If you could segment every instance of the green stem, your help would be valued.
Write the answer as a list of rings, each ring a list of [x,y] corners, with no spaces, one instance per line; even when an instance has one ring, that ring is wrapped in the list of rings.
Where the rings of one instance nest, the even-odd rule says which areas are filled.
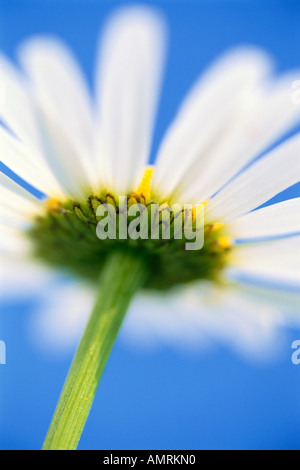
[[[143,283],[146,274],[142,260],[134,258],[130,253],[117,252],[107,261],[100,279],[99,292],[95,306],[79,345],[64,385],[51,423],[43,446],[43,450],[72,450],[76,449],[93,401],[103,371],[130,301],[138,289]]]

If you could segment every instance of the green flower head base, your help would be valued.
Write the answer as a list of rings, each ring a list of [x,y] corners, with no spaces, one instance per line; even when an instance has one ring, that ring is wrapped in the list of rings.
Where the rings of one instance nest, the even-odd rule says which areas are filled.
[[[167,289],[177,284],[181,284],[198,279],[219,280],[230,251],[230,241],[221,234],[222,228],[220,224],[201,224],[202,243],[192,247],[191,239],[197,240],[197,206],[188,211],[185,206],[177,205],[169,206],[153,196],[150,189],[152,169],[146,169],[142,182],[136,192],[119,198],[105,191],[87,198],[85,204],[67,199],[63,201],[51,200],[46,201],[44,214],[37,217],[27,233],[32,243],[35,256],[53,266],[58,267],[80,277],[96,282],[107,258],[115,251],[131,252],[133,256],[142,260],[149,275],[143,287],[160,290]],[[132,209],[136,207],[140,208],[140,215],[137,217]],[[109,236],[108,227],[113,227],[113,233]],[[188,237],[186,227],[189,222],[190,232]],[[201,213],[203,221],[204,213],[204,205]]]

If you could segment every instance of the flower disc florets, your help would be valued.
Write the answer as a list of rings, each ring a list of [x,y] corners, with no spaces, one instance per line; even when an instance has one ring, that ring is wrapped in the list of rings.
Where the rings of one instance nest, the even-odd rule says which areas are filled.
[[[114,250],[122,250],[132,252],[133,256],[143,258],[149,274],[145,287],[156,289],[166,289],[176,285],[199,279],[210,279],[217,280],[226,262],[230,248],[227,244],[221,243],[220,227],[215,224],[204,224],[201,228],[201,244],[193,245],[192,239],[197,240],[196,209],[188,210],[178,205],[170,207],[166,204],[159,204],[157,200],[148,199],[141,193],[134,193],[119,199],[108,193],[104,193],[99,196],[91,195],[84,204],[73,201],[69,199],[62,202],[51,200],[46,203],[44,215],[37,217],[28,232],[34,248],[35,255],[49,264],[95,282],[97,281],[107,258]],[[140,209],[140,213],[136,216],[137,210],[131,211],[136,207]],[[188,222],[189,232],[185,229]]]

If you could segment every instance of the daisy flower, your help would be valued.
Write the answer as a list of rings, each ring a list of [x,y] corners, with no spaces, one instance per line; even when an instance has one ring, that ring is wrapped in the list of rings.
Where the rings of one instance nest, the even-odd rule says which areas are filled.
[[[300,135],[269,148],[299,121],[300,111],[291,98],[291,85],[298,75],[289,73],[273,78],[273,63],[263,51],[249,47],[229,51],[202,75],[184,101],[162,141],[154,165],[149,166],[149,155],[165,54],[166,35],[163,22],[154,12],[144,8],[134,8],[117,13],[107,25],[102,38],[95,80],[95,95],[92,99],[79,67],[69,50],[55,38],[43,37],[29,39],[20,48],[21,72],[4,57],[0,56],[0,78],[5,94],[1,108],[0,146],[2,162],[28,185],[21,185],[4,174],[0,174],[1,257],[5,266],[5,278],[9,278],[9,267],[18,266],[14,284],[26,292],[32,287],[43,289],[54,271],[71,274],[75,280],[56,293],[49,283],[51,312],[46,315],[49,329],[67,331],[72,337],[83,308],[91,306],[91,293],[95,293],[96,301],[69,373],[44,444],[45,449],[72,449],[77,445],[105,364],[127,309],[134,300],[124,329],[144,341],[150,336],[179,341],[181,336],[194,344],[212,335],[246,348],[257,347],[274,335],[275,327],[284,323],[282,309],[294,312],[298,299],[300,252],[300,197],[261,207],[275,196],[299,181],[300,171]],[[204,237],[202,249],[189,251],[185,249],[184,239],[175,237],[176,217],[184,224],[186,212],[182,210],[171,219],[171,236],[167,239],[151,239],[118,237],[100,240],[96,233],[99,209],[109,205],[115,209],[118,227],[121,219],[120,197],[126,197],[126,214],[134,203],[145,205],[148,216],[154,205],[191,204],[190,217],[194,225],[200,206],[204,216]],[[160,213],[157,220],[161,231],[163,226]],[[23,276],[21,283],[16,283],[20,272]],[[35,191],[27,190],[29,184]]]

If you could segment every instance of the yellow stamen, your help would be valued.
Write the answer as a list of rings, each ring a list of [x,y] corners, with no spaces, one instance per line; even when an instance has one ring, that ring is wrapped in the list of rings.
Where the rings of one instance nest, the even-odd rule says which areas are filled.
[[[232,245],[232,241],[230,237],[228,236],[221,236],[217,239],[220,247],[226,249],[226,248],[230,248]]]
[[[46,202],[45,204],[47,209],[49,212],[53,211],[57,211],[61,208],[61,204],[60,203],[57,199],[53,198],[49,198]]]
[[[221,229],[224,225],[223,223],[214,223],[212,226],[211,231],[217,231]]]
[[[129,208],[132,205],[137,204],[137,201],[136,197],[132,196],[131,195],[128,199],[127,204]]]
[[[192,219],[194,222],[199,212],[202,210],[203,206],[205,206],[209,201],[210,200],[205,200],[205,201],[199,204],[198,204],[192,208]]]
[[[194,206],[192,209],[192,219],[194,222],[196,218],[200,208],[201,208],[201,203],[200,205]]]
[[[136,194],[140,194],[144,196],[146,202],[150,200],[151,198],[151,185],[154,169],[154,167],[150,166],[149,166],[145,168],[143,176],[139,186],[137,189]]]

